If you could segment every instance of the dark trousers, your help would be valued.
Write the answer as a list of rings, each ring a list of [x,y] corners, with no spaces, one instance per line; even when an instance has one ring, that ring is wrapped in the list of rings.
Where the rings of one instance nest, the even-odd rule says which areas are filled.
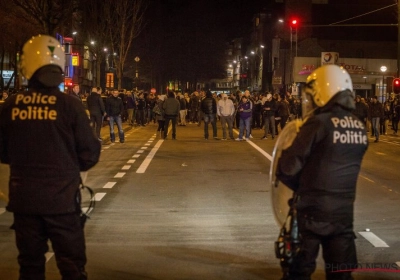
[[[208,126],[210,122],[211,123],[213,130],[213,137],[216,138],[217,136],[216,116],[216,115],[217,114],[203,114],[204,120],[204,136],[207,140],[209,136]]]
[[[75,213],[71,214],[57,215],[24,215],[14,213],[14,223],[13,227],[16,235],[16,244],[19,251],[18,260],[20,267],[20,276],[19,280],[45,280],[45,262],[46,264],[45,254],[49,249],[47,243],[48,239],[51,241],[58,267],[63,280],[82,280],[87,279],[85,268],[86,261],[84,233],[79,214]]]
[[[392,121],[392,127],[395,133],[399,132],[398,131],[398,127],[399,119],[395,118],[393,118]]]
[[[140,125],[144,126],[145,124],[145,111],[143,110],[137,110],[136,114],[137,120],[137,124]]]
[[[101,115],[90,115],[91,126],[92,126],[96,136],[98,137],[96,138],[100,138],[100,133],[103,121],[103,116]]]
[[[164,136],[165,140],[167,138],[168,128],[170,121],[172,122],[172,138],[175,139],[176,137],[176,131],[177,115],[166,115],[164,116],[165,120],[164,131]]]
[[[339,223],[318,222],[299,217],[299,228],[302,242],[300,251],[291,264],[281,264],[285,275],[284,280],[311,280],[311,274],[316,270],[316,259],[318,255],[320,245],[322,245],[326,276],[326,280],[352,280],[351,272],[336,272],[339,270],[354,269],[357,265],[356,249],[354,240],[355,236],[352,225]]]
[[[157,131],[164,131],[165,121],[166,120],[158,120],[158,126]]]

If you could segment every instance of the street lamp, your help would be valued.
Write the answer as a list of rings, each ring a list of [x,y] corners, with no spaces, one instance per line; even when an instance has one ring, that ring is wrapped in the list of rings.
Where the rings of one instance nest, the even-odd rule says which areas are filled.
[[[387,70],[387,67],[383,65],[383,66],[380,67],[380,71],[381,71],[383,76],[382,79],[382,101],[383,103],[384,91],[384,77],[385,79],[384,74]]]
[[[136,84],[135,82],[136,86],[136,92],[138,89],[139,73],[138,70],[138,63],[140,60],[140,59],[137,55],[134,60],[135,60],[136,64],[136,76],[135,74]]]

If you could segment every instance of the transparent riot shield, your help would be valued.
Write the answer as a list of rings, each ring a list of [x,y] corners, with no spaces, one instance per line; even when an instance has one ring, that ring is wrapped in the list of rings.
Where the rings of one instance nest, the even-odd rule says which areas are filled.
[[[270,174],[271,198],[274,215],[276,221],[279,226],[283,226],[286,220],[290,208],[287,201],[293,197],[293,191],[277,179],[276,174],[277,165],[280,157],[283,150],[290,147],[298,132],[303,122],[303,121],[297,119],[288,123],[280,133],[273,150],[272,159],[270,169]]]

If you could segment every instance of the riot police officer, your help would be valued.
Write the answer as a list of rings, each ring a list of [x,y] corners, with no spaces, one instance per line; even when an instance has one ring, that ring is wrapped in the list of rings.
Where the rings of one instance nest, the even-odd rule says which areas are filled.
[[[292,189],[297,195],[296,207],[301,239],[300,251],[287,266],[283,267],[284,273],[283,279],[309,280],[316,267],[315,261],[317,257],[320,245],[322,245],[327,279],[352,279],[350,271],[357,266],[357,260],[353,228],[354,204],[357,179],[360,170],[361,162],[368,145],[368,141],[365,124],[351,113],[355,108],[352,82],[348,73],[343,69],[335,65],[325,65],[315,70],[307,79],[303,97],[304,104],[303,113],[305,120],[291,146],[283,151],[278,163],[276,175],[284,184]],[[345,272],[338,272],[339,269],[350,270]]]
[[[51,36],[39,35],[27,40],[22,50],[20,68],[22,75],[28,79],[28,91],[15,94],[9,98],[0,111],[0,161],[10,165],[9,198],[7,210],[13,212],[14,218],[13,228],[16,235],[16,244],[19,251],[18,260],[20,267],[20,279],[31,279],[40,280],[45,279],[45,253],[49,250],[47,240],[51,241],[62,279],[75,280],[87,279],[85,269],[86,259],[84,234],[79,201],[80,171],[86,171],[98,163],[100,152],[100,143],[95,136],[90,126],[88,117],[82,104],[79,100],[59,91],[58,87],[64,80],[65,54],[60,42]]]

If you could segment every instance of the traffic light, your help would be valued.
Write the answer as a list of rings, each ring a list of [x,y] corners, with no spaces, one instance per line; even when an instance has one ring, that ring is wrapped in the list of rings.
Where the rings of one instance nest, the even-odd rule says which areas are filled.
[[[290,21],[290,27],[294,29],[298,28],[299,20],[296,18],[292,18]]]
[[[399,94],[400,92],[400,78],[394,78],[393,81],[393,91],[395,94]]]

